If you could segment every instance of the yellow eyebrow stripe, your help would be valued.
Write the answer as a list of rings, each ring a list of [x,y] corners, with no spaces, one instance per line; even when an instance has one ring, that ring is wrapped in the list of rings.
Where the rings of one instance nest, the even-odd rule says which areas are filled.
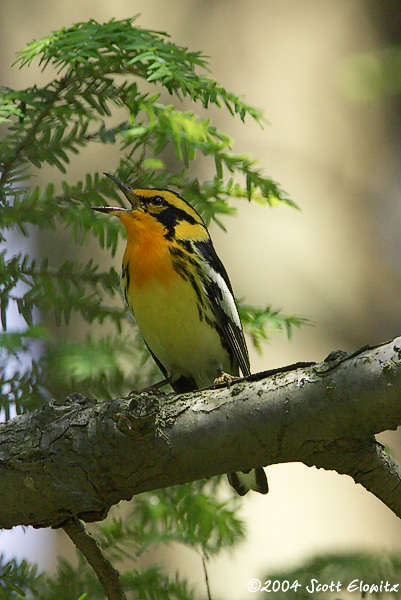
[[[168,190],[158,189],[134,189],[133,191],[135,195],[147,199],[159,195],[165,199],[168,204],[185,212],[194,220],[199,224],[204,225],[203,221],[199,214],[192,208],[190,204],[177,194]]]

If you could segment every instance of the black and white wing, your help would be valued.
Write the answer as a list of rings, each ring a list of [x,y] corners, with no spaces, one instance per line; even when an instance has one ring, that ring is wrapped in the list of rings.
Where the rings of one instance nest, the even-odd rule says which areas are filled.
[[[250,365],[248,352],[238,311],[235,302],[232,287],[223,264],[216,253],[211,240],[194,242],[195,249],[200,254],[203,259],[203,271],[202,275],[204,287],[209,300],[211,308],[216,319],[216,323],[229,352],[236,360],[243,375],[247,377],[250,373]]]

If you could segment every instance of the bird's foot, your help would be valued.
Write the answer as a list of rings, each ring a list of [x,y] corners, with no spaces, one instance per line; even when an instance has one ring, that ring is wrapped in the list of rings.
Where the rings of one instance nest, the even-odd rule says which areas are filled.
[[[221,372],[219,376],[214,380],[213,385],[215,388],[220,386],[225,385],[228,387],[235,381],[241,378],[237,377],[239,376],[234,376],[230,374],[225,372]]]

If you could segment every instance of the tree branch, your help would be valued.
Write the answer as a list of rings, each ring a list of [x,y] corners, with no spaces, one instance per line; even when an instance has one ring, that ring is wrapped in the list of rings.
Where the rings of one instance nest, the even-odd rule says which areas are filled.
[[[93,569],[106,594],[108,600],[126,600],[126,597],[122,589],[119,576],[119,572],[114,568],[108,559],[104,556],[100,547],[94,538],[90,535],[85,526],[80,520],[73,518],[63,524],[63,528],[74,544],[83,554]]]
[[[401,337],[391,342],[348,355],[331,355],[323,363],[299,368],[285,368],[280,372],[258,374],[225,388],[164,397],[142,394],[100,403],[77,394],[69,397],[64,404],[52,402],[35,412],[19,416],[0,426],[0,477],[3,501],[0,513],[0,526],[6,528],[16,525],[60,526],[72,516],[88,521],[102,520],[112,505],[141,492],[255,466],[297,461],[347,474],[379,498],[401,518],[400,468],[374,439],[373,435],[401,425]]]

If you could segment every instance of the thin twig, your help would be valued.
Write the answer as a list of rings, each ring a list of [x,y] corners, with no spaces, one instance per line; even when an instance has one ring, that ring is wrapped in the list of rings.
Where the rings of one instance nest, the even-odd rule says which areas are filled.
[[[95,572],[97,577],[105,592],[108,600],[127,600],[122,588],[118,572],[109,561],[104,555],[100,547],[94,538],[90,535],[82,521],[75,518],[73,518],[64,523],[63,528],[65,532],[80,551],[85,557]]]
[[[209,582],[208,574],[205,556],[202,553],[202,563],[204,572],[206,588],[207,592],[207,596],[208,600],[212,600]]]

